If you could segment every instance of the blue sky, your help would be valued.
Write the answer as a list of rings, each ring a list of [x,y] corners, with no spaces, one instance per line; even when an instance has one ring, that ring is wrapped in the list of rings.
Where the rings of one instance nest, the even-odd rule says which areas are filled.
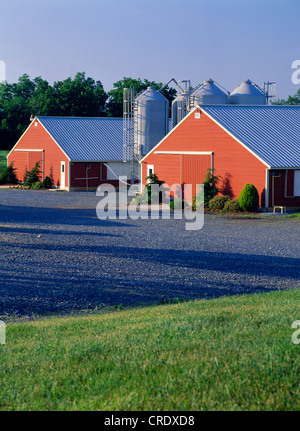
[[[84,71],[89,76],[102,82],[106,91],[110,90],[115,82],[126,76],[166,83],[171,78],[178,80],[189,79],[194,86],[211,77],[231,91],[244,80],[249,78],[259,85],[268,80],[277,82],[277,98],[285,98],[291,94],[295,94],[300,87],[292,83],[291,77],[293,70],[291,66],[294,60],[300,59],[300,30],[299,26],[300,0],[107,0],[1,0],[0,19],[1,36],[0,41],[0,59],[6,63],[6,77],[8,82],[16,82],[19,76],[27,72],[31,78],[40,76],[52,83]]]

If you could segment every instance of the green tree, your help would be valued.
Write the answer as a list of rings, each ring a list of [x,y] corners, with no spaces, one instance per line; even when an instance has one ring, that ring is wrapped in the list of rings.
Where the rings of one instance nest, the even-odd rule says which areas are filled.
[[[36,77],[33,81],[35,84],[35,90],[33,98],[31,99],[29,103],[31,115],[36,116],[48,116],[57,115],[59,108],[57,101],[57,99],[54,88],[45,80],[40,77]]]
[[[0,149],[10,149],[15,143],[26,128],[29,122],[30,116],[30,108],[29,103],[34,94],[35,88],[35,84],[30,80],[28,75],[24,74],[19,78],[18,82],[13,84],[6,83],[0,83],[0,139],[1,145]]]
[[[100,81],[95,81],[91,78],[86,78],[85,73],[77,73],[74,79],[68,78],[63,81],[55,82],[53,86],[57,103],[57,115],[70,116],[84,116],[82,117],[91,116],[106,116],[105,107],[107,96]]]
[[[121,80],[120,80],[113,84],[113,89],[108,92],[108,99],[106,107],[108,116],[117,117],[123,117],[123,88],[134,88],[136,95],[145,90],[149,86],[154,86],[158,91],[164,84],[154,82],[147,79],[141,80],[140,78],[136,79],[125,77]],[[176,96],[176,90],[167,86],[161,93],[169,100],[171,106],[172,101]]]
[[[12,84],[6,83],[0,83],[0,149],[10,149],[29,125],[31,115],[36,116],[40,115],[61,116],[106,116],[105,107],[107,96],[104,90],[101,82],[85,76],[85,73],[77,73],[74,79],[68,78],[66,80],[55,82],[53,86],[39,76],[31,80],[27,74],[22,75],[19,79],[17,83]]]
[[[288,99],[286,100],[282,99],[278,99],[272,104],[277,105],[300,105],[300,89],[298,89],[297,93],[293,96],[288,96]]]

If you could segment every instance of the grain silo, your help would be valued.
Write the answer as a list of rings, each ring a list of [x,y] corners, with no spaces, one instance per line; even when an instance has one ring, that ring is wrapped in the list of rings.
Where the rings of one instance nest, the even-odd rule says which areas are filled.
[[[135,98],[134,105],[134,142],[135,152],[137,156],[146,154],[162,139],[163,139],[168,132],[169,110],[169,101],[158,91],[152,86],[151,86]]]
[[[211,79],[205,81],[192,93],[191,98],[193,106],[200,105],[221,105],[228,104],[228,94],[230,93],[223,91],[220,87],[218,83],[218,85]]]
[[[184,94],[179,94],[172,102],[172,127],[175,127],[186,115],[188,111],[187,110],[186,95]]]
[[[237,88],[230,93],[229,98],[229,103],[235,105],[267,105],[267,97],[263,90],[259,88],[256,84],[252,83],[249,79],[247,81],[243,81]]]

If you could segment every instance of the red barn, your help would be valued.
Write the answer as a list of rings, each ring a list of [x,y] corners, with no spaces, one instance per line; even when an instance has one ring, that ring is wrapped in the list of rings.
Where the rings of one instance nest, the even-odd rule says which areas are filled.
[[[40,162],[41,178],[50,177],[54,187],[67,190],[94,190],[102,183],[109,183],[118,187],[118,176],[124,176],[131,177],[131,168],[128,163],[123,163],[123,118],[89,118],[67,117],[36,117],[7,156],[8,164],[13,162],[19,181],[23,181],[26,171],[32,169],[36,162]]]
[[[290,208],[300,208],[300,107],[284,106],[237,106],[224,105],[220,106],[204,106],[195,108],[157,145],[141,160],[141,176],[145,185],[145,178],[151,171],[170,186],[174,184],[202,184],[208,169],[215,169],[215,175],[222,177],[221,186],[223,194],[228,194],[237,199],[243,187],[248,183],[254,184],[259,192],[261,206],[267,208],[278,205]]]

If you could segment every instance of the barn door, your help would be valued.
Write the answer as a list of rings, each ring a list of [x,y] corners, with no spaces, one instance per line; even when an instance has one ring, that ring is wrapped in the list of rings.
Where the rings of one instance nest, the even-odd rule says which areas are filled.
[[[204,155],[186,154],[181,156],[182,157],[181,166],[182,171],[181,176],[182,180],[182,184],[192,184],[192,191],[193,197],[196,193],[196,184],[202,184],[207,174],[207,170],[213,168],[213,154]]]
[[[30,171],[34,168],[37,162],[39,163],[39,169],[41,173],[41,178],[43,181],[44,177],[44,155],[43,151],[28,151],[27,156],[27,170]]]

